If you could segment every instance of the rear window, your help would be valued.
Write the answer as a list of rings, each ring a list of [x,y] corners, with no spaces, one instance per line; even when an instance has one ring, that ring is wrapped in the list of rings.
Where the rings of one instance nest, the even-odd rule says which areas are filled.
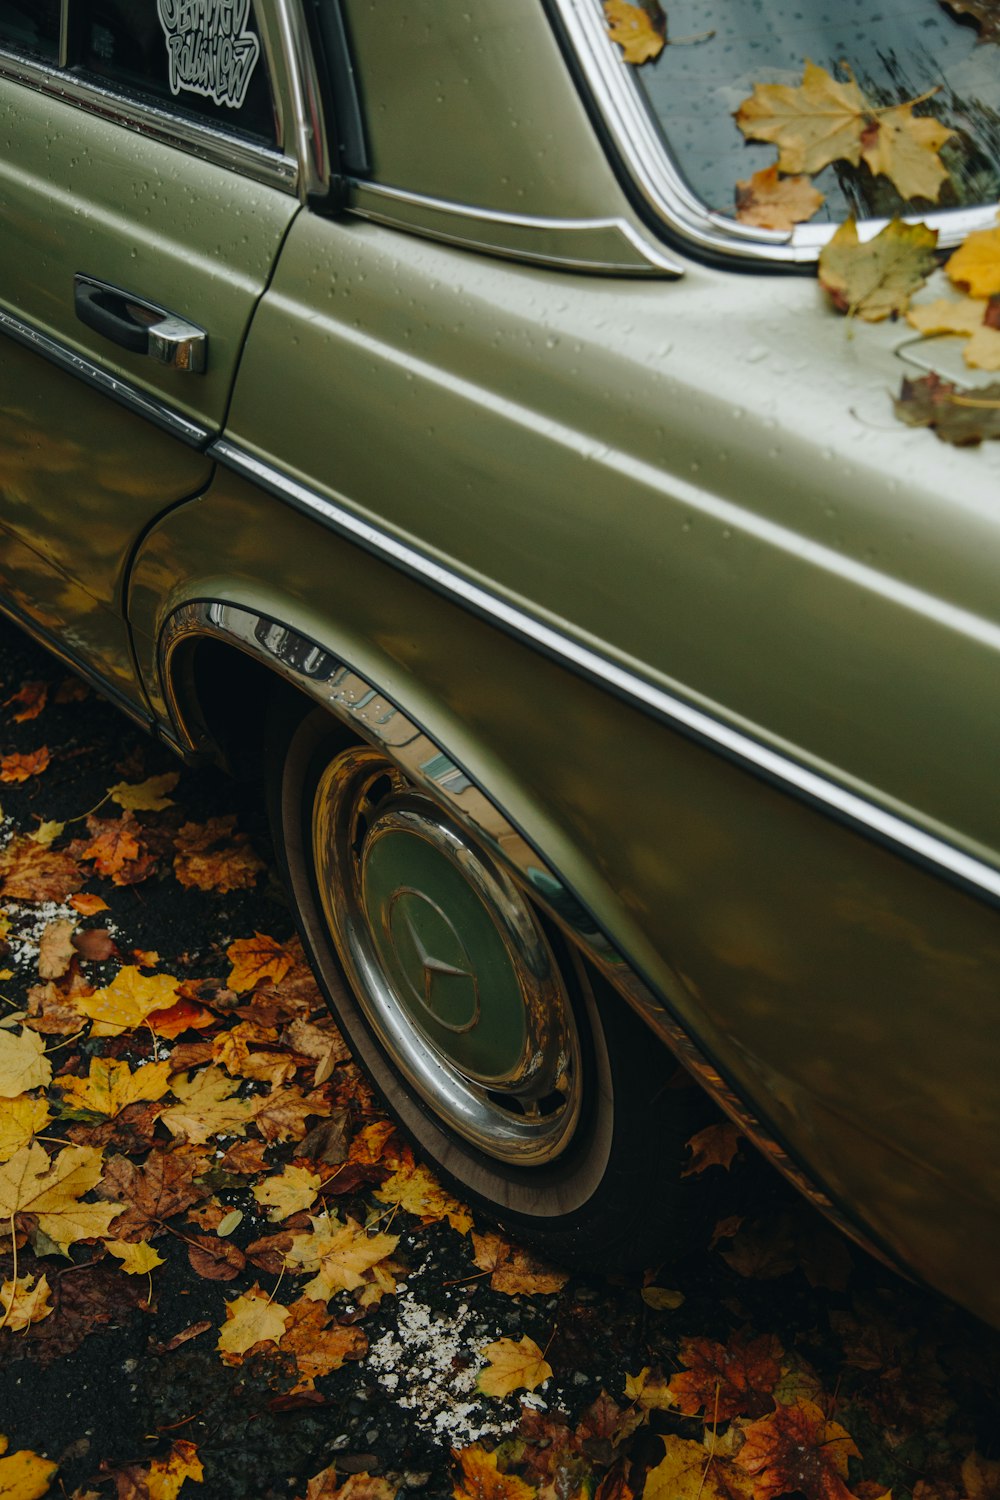
[[[733,213],[736,183],[776,161],[776,146],[746,140],[732,117],[758,84],[801,85],[807,59],[843,82],[853,79],[874,106],[890,106],[917,100],[913,113],[932,117],[956,132],[939,150],[947,175],[936,201],[902,197],[887,177],[839,160],[823,168],[812,180],[826,198],[815,220],[868,217],[990,203],[1000,195],[1000,50],[969,17],[960,17],[937,0],[719,0],[664,0],[669,40],[656,60],[631,70],[678,166],[698,196],[712,209]]]

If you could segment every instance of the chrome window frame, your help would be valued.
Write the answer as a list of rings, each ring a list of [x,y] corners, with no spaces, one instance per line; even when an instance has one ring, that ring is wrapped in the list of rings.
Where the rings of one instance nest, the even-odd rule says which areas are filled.
[[[201,122],[172,113],[168,106],[147,102],[105,83],[66,71],[70,0],[63,0],[58,66],[0,44],[0,77],[24,86],[189,154],[290,194],[302,196],[305,174],[300,153],[301,133],[296,127],[289,133],[286,116],[290,109],[296,120],[300,112],[297,90],[299,76],[287,59],[284,27],[275,23],[268,4],[258,4],[255,9],[276,112],[277,147],[255,143],[208,122]],[[290,152],[284,144],[291,133],[295,149]],[[281,11],[289,8],[289,0],[277,0]]]
[[[803,224],[788,232],[757,229],[710,209],[693,191],[658,130],[631,68],[608,41],[600,0],[546,0],[564,36],[598,118],[635,191],[644,214],[703,254],[782,265],[807,265],[816,261],[824,244],[836,233],[837,224]],[[906,222],[921,222],[938,231],[941,248],[958,245],[970,231],[994,226],[997,205],[909,215]],[[889,221],[882,219],[863,220],[863,239],[875,234]]]

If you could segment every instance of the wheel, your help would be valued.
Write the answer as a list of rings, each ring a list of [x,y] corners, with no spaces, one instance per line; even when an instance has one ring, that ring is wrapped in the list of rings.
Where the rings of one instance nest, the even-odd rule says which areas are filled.
[[[578,955],[486,849],[477,844],[444,807],[413,785],[381,750],[354,740],[324,711],[296,698],[281,700],[270,735],[270,803],[275,842],[305,946],[327,998],[355,1057],[416,1149],[459,1195],[556,1260],[608,1270],[654,1264],[687,1247],[698,1184],[679,1182],[684,1143],[705,1120],[703,1095],[695,1088],[670,1086],[674,1064],[622,1001]]]

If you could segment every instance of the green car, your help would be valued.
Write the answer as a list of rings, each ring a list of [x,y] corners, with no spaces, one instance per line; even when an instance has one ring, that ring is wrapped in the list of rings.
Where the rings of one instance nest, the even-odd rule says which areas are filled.
[[[182,756],[265,775],[280,859],[308,952],[353,1049],[400,1122],[453,1186],[552,1255],[612,1265],[663,1260],[691,1225],[678,1174],[704,1095],[678,1085],[669,1050],[785,1173],[859,1240],[1000,1324],[1000,799],[997,795],[1000,449],[990,442],[990,355],[970,370],[962,322],[929,339],[880,260],[874,306],[852,244],[923,242],[913,286],[964,243],[990,271],[1000,170],[1000,71],[990,6],[915,0],[882,8],[784,0],[606,0],[0,0],[0,602],[5,611]],[[934,425],[942,401],[967,424],[959,447],[896,420],[891,398],[906,377],[901,414]],[[951,269],[994,334],[992,293]]]

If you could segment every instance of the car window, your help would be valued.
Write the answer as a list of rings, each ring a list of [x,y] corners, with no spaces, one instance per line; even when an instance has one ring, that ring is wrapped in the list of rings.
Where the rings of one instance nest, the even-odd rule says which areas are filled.
[[[7,46],[48,59],[57,59],[60,25],[60,0],[0,0],[0,46]]]
[[[745,142],[732,116],[758,83],[801,84],[806,59],[844,80],[852,77],[877,107],[915,101],[917,115],[931,115],[955,132],[940,153],[948,174],[937,208],[991,202],[1000,192],[1000,70],[997,45],[986,43],[975,25],[936,0],[887,0],[876,7],[866,0],[754,0],[742,5],[728,0],[670,0],[669,43],[654,63],[634,70],[634,76],[688,180],[709,207],[731,213],[736,182],[774,161],[774,147]],[[913,205],[894,190],[887,178],[841,161],[825,169],[814,182],[827,198],[818,218],[839,219],[851,211],[860,217],[912,211]]]
[[[78,67],[109,84],[181,112],[270,144],[276,143],[275,118],[265,60],[251,0],[75,0]]]

